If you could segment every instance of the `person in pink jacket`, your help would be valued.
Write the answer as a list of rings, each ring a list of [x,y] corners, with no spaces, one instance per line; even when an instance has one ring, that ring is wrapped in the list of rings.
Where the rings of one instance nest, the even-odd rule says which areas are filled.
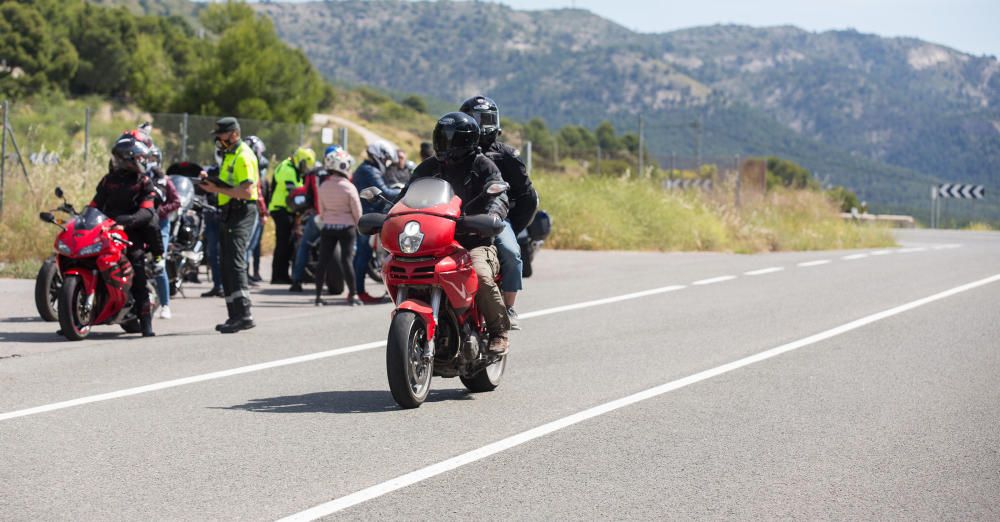
[[[315,219],[320,232],[319,260],[315,276],[316,284],[315,306],[321,306],[325,304],[321,296],[327,271],[331,269],[337,279],[343,279],[348,288],[347,304],[354,306],[363,304],[357,295],[353,265],[354,257],[354,246],[357,234],[357,225],[362,213],[358,191],[349,178],[354,159],[344,150],[334,150],[324,157],[324,175],[317,179],[316,198],[318,213]],[[335,255],[338,248],[340,255]]]

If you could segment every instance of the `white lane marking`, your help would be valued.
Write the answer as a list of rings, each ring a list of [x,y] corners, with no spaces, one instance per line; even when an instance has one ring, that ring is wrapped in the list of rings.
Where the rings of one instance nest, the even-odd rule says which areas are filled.
[[[862,259],[868,257],[868,254],[852,254],[854,255],[850,255],[842,257],[841,259],[850,261],[851,260],[855,260]]]
[[[893,252],[890,250],[877,250],[879,251],[874,251],[869,254],[872,256],[881,256],[890,254]]]
[[[519,314],[518,318],[530,318],[559,313],[590,307],[604,305],[632,299],[634,299],[680,290],[687,287],[683,285],[672,285],[623,295],[609,298],[583,302],[575,304],[562,306],[521,314]]]
[[[310,521],[332,514],[458,468],[582,422],[663,394],[817,343],[899,314],[951,296],[995,282],[1000,281],[1000,273],[993,276],[957,287],[858,319],[825,331],[719,366],[578,412],[465,453],[400,476],[281,519],[279,522]]]
[[[832,261],[825,259],[823,260],[818,260],[798,263],[798,267],[809,267],[823,265],[828,264]]]
[[[736,276],[732,275],[723,276],[717,277],[696,281],[690,284],[699,286],[704,285],[708,285],[732,280],[736,279]]]
[[[201,382],[318,360],[373,349],[385,347],[385,341],[377,341],[352,346],[283,359],[182,378],[59,402],[0,414],[0,421],[59,410],[99,402],[142,394]],[[608,304],[670,292],[686,288],[682,285],[673,285],[602,299],[589,301],[530,312],[518,315],[524,319]]]
[[[927,248],[925,247],[913,247],[909,248],[903,248],[899,250],[898,249],[898,253],[908,253],[923,252],[927,250]]]
[[[783,271],[785,267],[770,267],[767,268],[745,272],[744,275],[753,276],[761,275]]]
[[[961,247],[961,244],[946,244],[942,245],[937,245],[932,248],[935,250],[953,249]]]

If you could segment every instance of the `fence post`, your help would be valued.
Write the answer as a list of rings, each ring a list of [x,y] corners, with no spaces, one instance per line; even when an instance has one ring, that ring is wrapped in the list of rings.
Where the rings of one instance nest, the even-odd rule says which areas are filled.
[[[597,174],[600,175],[601,173],[601,167],[602,153],[600,144],[598,142],[596,153],[597,151],[596,162],[596,166]]]
[[[742,178],[740,170],[740,166],[739,154],[734,157],[735,162],[736,184],[735,206],[738,208],[741,206],[741,192]]]
[[[340,129],[341,133],[341,145],[344,150],[348,150],[348,128],[344,127]]]
[[[304,138],[304,124],[300,123],[298,125],[299,138],[298,143],[299,141],[299,146],[301,146],[305,145]]]
[[[89,106],[85,110],[85,136],[83,156],[84,162],[86,163],[88,159],[89,151],[89,142],[90,126],[91,112]]]
[[[5,99],[2,105],[3,114],[2,123],[2,128],[0,128],[0,141],[2,141],[2,145],[0,145],[0,215],[2,215],[3,209],[5,174],[7,131],[8,118],[9,102]]]
[[[532,170],[532,142],[528,140],[525,144],[526,167],[528,173],[531,174]]]
[[[184,113],[183,116],[181,126],[181,161],[187,161],[188,143],[188,113]]]
[[[643,115],[640,113],[638,117],[638,141],[639,139],[638,148],[638,177],[644,177],[644,164],[643,151],[644,147],[643,126]]]

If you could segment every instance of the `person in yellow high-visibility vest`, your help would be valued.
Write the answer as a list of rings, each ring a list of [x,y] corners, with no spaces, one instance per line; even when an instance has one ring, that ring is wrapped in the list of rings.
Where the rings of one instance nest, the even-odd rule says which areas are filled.
[[[275,227],[276,242],[272,262],[271,284],[291,284],[289,269],[292,259],[294,243],[293,239],[294,214],[287,206],[287,198],[290,192],[296,188],[302,187],[304,178],[307,172],[314,167],[316,160],[315,152],[307,147],[299,147],[292,156],[280,162],[274,171],[274,176],[272,185],[273,191],[268,207],[268,212],[272,217]]]
[[[259,218],[256,202],[258,196],[259,172],[256,154],[241,138],[239,122],[234,118],[226,117],[217,121],[213,132],[217,149],[221,152],[222,158],[219,167],[219,179],[209,181],[207,172],[201,172],[202,182],[198,186],[207,192],[217,193],[220,213],[221,259],[222,282],[229,316],[226,322],[216,326],[216,330],[225,333],[235,333],[255,326],[252,315],[247,272],[247,260],[246,251],[253,229]]]

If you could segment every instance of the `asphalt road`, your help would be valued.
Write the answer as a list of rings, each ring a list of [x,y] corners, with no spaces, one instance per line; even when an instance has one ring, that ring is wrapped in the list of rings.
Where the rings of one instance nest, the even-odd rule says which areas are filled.
[[[254,293],[258,328],[224,337],[212,329],[225,315],[221,300],[192,297],[173,302],[174,320],[156,322],[157,338],[143,340],[106,326],[82,344],[59,341],[53,324],[35,321],[30,281],[0,280],[0,520],[273,519],[291,516],[355,519],[652,519],[737,518],[997,520],[1000,511],[1000,234],[913,231],[900,234],[901,247],[879,251],[808,252],[760,255],[542,252],[519,303],[524,331],[514,333],[508,372],[496,393],[469,395],[457,380],[434,379],[431,400],[418,410],[398,411],[386,387],[383,348],[390,306],[313,308],[308,295],[290,295],[281,287],[264,287]]]

